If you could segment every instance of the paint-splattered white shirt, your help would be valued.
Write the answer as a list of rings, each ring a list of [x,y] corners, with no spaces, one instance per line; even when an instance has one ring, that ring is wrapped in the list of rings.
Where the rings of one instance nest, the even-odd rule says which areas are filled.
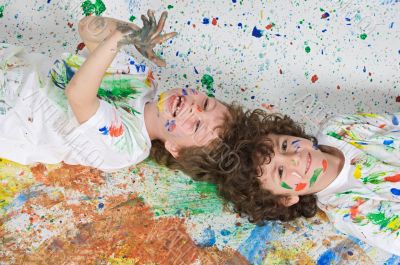
[[[337,229],[346,234],[351,235],[369,244],[380,248],[393,254],[400,255],[400,127],[399,123],[400,113],[389,115],[362,114],[347,116],[337,116],[328,120],[322,127],[317,135],[319,144],[337,147],[342,151],[345,157],[344,167],[337,178],[326,188],[316,194],[319,208],[323,210]]]
[[[149,154],[151,142],[144,124],[144,105],[153,99],[156,93],[156,84],[152,76],[152,72],[143,64],[136,64],[133,58],[123,52],[119,53],[108,69],[101,83],[98,94],[100,101],[100,106],[94,115],[87,121],[81,124],[78,123],[68,103],[64,90],[68,82],[86,59],[85,55],[80,56],[68,53],[63,54],[61,58],[54,63],[42,54],[27,53],[24,48],[0,43],[0,157],[26,164],[37,162],[50,163],[57,163],[63,161],[69,164],[78,164],[96,167],[105,171],[111,171],[123,168],[137,163],[145,159]]]

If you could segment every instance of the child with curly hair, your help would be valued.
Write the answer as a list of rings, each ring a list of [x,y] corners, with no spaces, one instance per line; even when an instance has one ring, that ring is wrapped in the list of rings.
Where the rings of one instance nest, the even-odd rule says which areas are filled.
[[[150,69],[144,63],[139,63],[120,48],[126,45],[134,45],[141,54],[159,66],[165,66],[165,61],[158,57],[153,50],[155,46],[175,36],[176,32],[161,34],[167,17],[167,12],[163,12],[158,24],[153,11],[149,10],[147,16],[142,15],[143,27],[111,18],[91,16],[83,18],[79,23],[78,29],[83,41],[79,48],[87,47],[80,54],[66,53],[53,64],[47,57],[37,53],[29,53],[22,47],[5,44],[0,44],[0,157],[26,164],[37,162],[77,164],[95,167],[105,171],[113,171],[139,163],[153,153],[174,159],[178,157],[181,148],[206,145],[212,140],[218,137],[218,127],[223,125],[228,116],[227,105],[194,89],[174,89],[163,92],[156,101],[157,84]]]
[[[227,128],[219,142],[214,142],[214,147],[205,151],[204,148],[192,153],[177,166],[195,179],[216,183],[221,196],[232,203],[237,212],[248,217],[250,221],[261,225],[265,220],[274,220],[289,221],[299,217],[311,217],[315,215],[318,207],[324,211],[338,230],[394,254],[400,255],[400,127],[399,123],[400,113],[382,115],[372,114],[340,115],[326,120],[315,137],[306,134],[303,127],[285,115],[265,113],[262,109],[244,112],[238,107],[233,115],[232,123]]]

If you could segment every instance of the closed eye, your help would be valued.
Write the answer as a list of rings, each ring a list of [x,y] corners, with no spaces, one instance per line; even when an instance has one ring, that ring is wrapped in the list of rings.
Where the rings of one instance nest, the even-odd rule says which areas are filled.
[[[196,124],[195,132],[197,132],[197,130],[198,130],[200,125],[200,121],[199,120]]]
[[[205,101],[203,108],[205,110],[207,110],[208,102],[208,97]]]

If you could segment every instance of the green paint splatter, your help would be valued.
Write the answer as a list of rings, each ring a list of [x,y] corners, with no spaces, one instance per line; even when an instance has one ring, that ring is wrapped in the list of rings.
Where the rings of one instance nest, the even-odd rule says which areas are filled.
[[[363,41],[364,40],[367,38],[367,34],[364,33],[360,35],[360,37]]]
[[[16,37],[18,38],[16,39],[21,39],[22,37],[21,33],[20,35],[19,33]]]
[[[132,23],[136,18],[136,17],[132,15],[132,17],[131,15],[129,19]]]
[[[174,6],[172,5],[168,5],[167,8],[170,9],[174,8]]]
[[[343,137],[335,132],[328,132],[327,135],[331,136],[337,139],[342,140],[343,138]]]
[[[183,74],[183,76],[186,80],[187,79],[187,75],[185,74]]]
[[[4,6],[5,5],[0,6],[0,18],[4,17],[3,16]]]
[[[214,96],[215,90],[213,87],[213,83],[214,81],[213,77],[207,74],[203,75],[203,76],[201,80],[202,86],[205,86],[207,89],[207,96],[212,97],[216,97]]]
[[[390,218],[386,217],[384,213],[379,212],[377,213],[371,213],[367,214],[367,219],[371,221],[373,224],[381,226],[380,227],[380,229],[382,229],[385,231],[396,231],[400,229],[400,223],[399,216],[395,215],[391,216]]]
[[[281,188],[282,187],[286,189],[292,189],[292,187],[291,187],[287,184],[284,182],[282,182],[281,184]]]
[[[305,46],[305,51],[308,53],[310,53],[311,49],[308,45],[306,48]]]
[[[377,172],[367,175],[366,177],[362,178],[362,180],[364,184],[368,183],[373,184],[379,184],[385,181],[380,178],[383,176],[385,176],[389,173],[387,172]]]
[[[94,13],[96,16],[100,16],[106,9],[106,7],[102,0],[95,0],[97,1],[93,4],[90,0],[87,0],[83,2],[81,6],[83,10],[83,14],[86,16],[88,16]]]
[[[323,168],[319,168],[315,170],[314,169],[313,175],[310,180],[310,187],[314,184],[319,176],[323,170]]]

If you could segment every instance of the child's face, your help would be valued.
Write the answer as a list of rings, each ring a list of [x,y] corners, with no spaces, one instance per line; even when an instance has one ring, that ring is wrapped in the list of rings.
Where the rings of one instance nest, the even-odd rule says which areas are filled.
[[[327,170],[328,164],[325,154],[314,146],[312,141],[302,138],[285,135],[268,134],[268,138],[272,140],[274,153],[271,157],[271,162],[262,166],[263,174],[260,178],[263,188],[277,195],[302,195],[315,193],[319,188],[320,180],[325,174]]]
[[[174,89],[165,92],[160,95],[157,105],[160,117],[159,121],[164,124],[163,128],[165,137],[166,148],[175,156],[181,147],[200,146],[204,146],[212,140],[218,137],[217,127],[222,124],[224,116],[227,112],[227,107],[213,97],[210,97],[194,89]]]

